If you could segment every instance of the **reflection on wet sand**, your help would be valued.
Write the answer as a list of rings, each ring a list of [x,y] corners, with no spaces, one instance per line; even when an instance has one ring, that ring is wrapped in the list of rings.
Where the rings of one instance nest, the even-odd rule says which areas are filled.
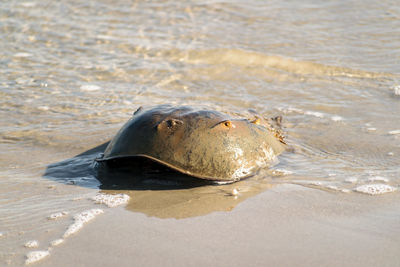
[[[95,160],[104,149],[107,143],[105,143],[69,159],[49,165],[46,170],[44,177],[58,182],[92,188],[100,185],[103,194],[117,194],[124,193],[131,197],[126,209],[131,211],[143,213],[149,216],[161,218],[174,218],[179,219],[204,215],[217,211],[230,211],[247,198],[254,196],[274,186],[259,175],[235,183],[225,184],[216,184],[203,180],[184,175],[161,166],[145,159],[137,159],[133,161],[124,161],[94,164]]]
[[[234,183],[224,184],[216,184],[208,181],[195,178],[176,172],[145,159],[138,160],[137,158],[134,162],[118,162],[119,166],[112,166],[112,168],[104,164],[97,165],[98,173],[98,178],[102,183],[101,188],[105,194],[125,193],[130,196],[130,200],[126,208],[127,210],[144,213],[149,216],[161,218],[174,218],[179,219],[204,215],[217,211],[230,211],[238,204],[246,199],[262,192],[273,186],[263,181],[257,181],[257,176]]]
[[[123,192],[129,195],[131,199],[126,207],[127,210],[144,213],[149,216],[161,218],[174,218],[179,219],[200,216],[219,211],[231,211],[240,203],[246,199],[262,192],[273,186],[270,184],[252,184],[250,180],[245,180],[236,183],[223,185],[208,185],[184,189],[164,190],[132,190]],[[107,190],[103,193],[115,193]]]

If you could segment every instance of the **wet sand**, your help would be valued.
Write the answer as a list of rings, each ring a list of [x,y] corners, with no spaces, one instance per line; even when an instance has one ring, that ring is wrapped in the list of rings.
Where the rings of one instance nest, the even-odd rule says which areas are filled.
[[[53,249],[50,257],[42,260],[37,266],[202,266],[381,266],[398,266],[400,262],[400,216],[399,195],[395,193],[378,196],[355,194],[334,193],[295,185],[281,185],[272,188],[240,204],[230,212],[215,212],[205,216],[183,219],[162,219],[128,211],[122,207],[107,209],[77,235],[70,238],[63,244]]]

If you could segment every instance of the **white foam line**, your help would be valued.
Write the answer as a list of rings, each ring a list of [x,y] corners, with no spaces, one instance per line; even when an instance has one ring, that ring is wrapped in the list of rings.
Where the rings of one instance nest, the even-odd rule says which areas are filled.
[[[395,135],[400,134],[400,129],[396,130],[393,130],[388,132],[388,134],[393,135]]]
[[[314,116],[320,118],[324,118],[324,114],[320,112],[310,111],[306,111],[305,114],[308,115]]]
[[[51,241],[50,246],[52,247],[57,246],[64,242],[64,239],[60,238],[61,239],[58,239]]]
[[[96,202],[94,203],[100,204],[104,204],[108,206],[109,207],[114,207],[125,204],[129,201],[130,197],[126,194],[115,194],[115,195],[99,193],[100,194],[98,194],[92,198],[91,199]]]
[[[47,250],[36,251],[32,251],[26,254],[26,258],[25,265],[27,265],[38,261],[50,255],[50,252],[54,246],[58,246],[59,244],[63,243],[66,238],[80,230],[86,223],[94,219],[98,215],[103,213],[103,209],[90,209],[77,214],[74,217],[74,223],[70,225],[63,235],[63,238],[53,240]],[[25,243],[25,247],[33,248],[40,246],[37,240],[33,240]],[[53,220],[66,215],[68,213],[63,211],[63,212],[56,213],[49,216],[48,218]]]
[[[43,251],[32,251],[26,254],[26,258],[25,265],[27,265],[38,261],[50,255],[49,251],[47,250]]]
[[[70,225],[66,231],[63,236],[63,238],[66,238],[75,233],[79,231],[84,225],[86,223],[90,221],[96,217],[98,215],[103,213],[103,209],[93,209],[85,211],[84,211],[74,216],[74,223]]]
[[[398,189],[389,185],[383,184],[368,184],[366,185],[362,185],[355,188],[354,191],[361,193],[372,195],[376,195],[381,194],[394,192]]]
[[[88,85],[83,85],[79,88],[83,91],[96,91],[100,89],[101,89],[100,86],[95,85],[91,84],[86,84]]]
[[[19,53],[14,54],[14,57],[18,57],[22,58],[31,57],[32,55],[33,54],[23,52],[19,52]]]

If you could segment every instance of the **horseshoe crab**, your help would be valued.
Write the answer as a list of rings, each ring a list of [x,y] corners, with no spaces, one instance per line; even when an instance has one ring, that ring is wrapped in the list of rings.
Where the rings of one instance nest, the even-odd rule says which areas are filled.
[[[225,182],[236,181],[254,175],[259,169],[270,165],[285,148],[285,143],[279,132],[270,125],[262,126],[260,117],[252,121],[245,119],[235,119],[221,112],[203,109],[196,109],[188,106],[174,107],[167,105],[160,105],[147,110],[140,108],[134,113],[132,118],[124,125],[110,142],[105,150],[103,157],[97,160],[101,162],[125,158],[147,158],[182,173],[197,178]]]

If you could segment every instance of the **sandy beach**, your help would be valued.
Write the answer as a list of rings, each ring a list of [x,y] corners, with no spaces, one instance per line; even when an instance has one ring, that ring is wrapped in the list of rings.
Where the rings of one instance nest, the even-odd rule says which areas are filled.
[[[400,211],[398,194],[390,194],[382,196],[373,196],[341,194],[312,189],[294,185],[280,185],[272,188],[250,199],[227,212],[214,212],[206,216],[181,219],[159,219],[154,212],[152,217],[142,213],[136,213],[120,207],[110,208],[65,243],[53,249],[50,256],[35,266],[126,266],[295,266],[396,266],[400,264],[399,246],[400,242]]]

